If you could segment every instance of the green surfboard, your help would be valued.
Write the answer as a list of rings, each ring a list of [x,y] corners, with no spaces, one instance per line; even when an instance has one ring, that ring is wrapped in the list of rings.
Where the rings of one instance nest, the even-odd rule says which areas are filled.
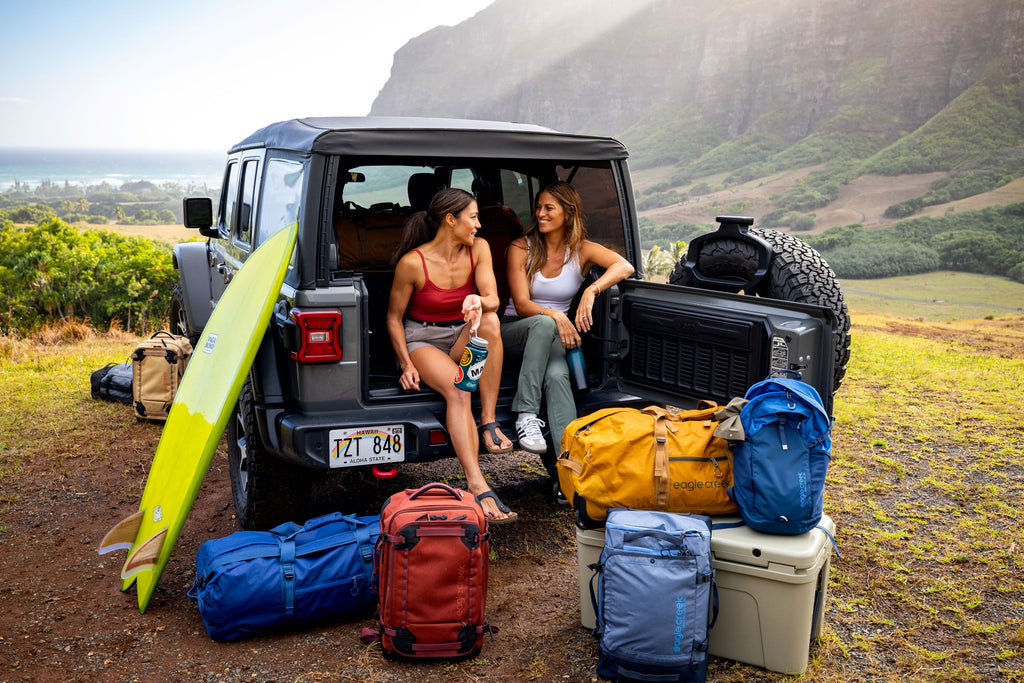
[[[176,394],[155,453],[138,511],[114,526],[100,543],[100,554],[127,548],[129,552],[121,573],[121,590],[126,591],[135,582],[140,612],[144,612],[176,542],[210,464],[270,319],[296,243],[297,224],[292,225],[276,233],[253,252],[228,285],[205,327]]]

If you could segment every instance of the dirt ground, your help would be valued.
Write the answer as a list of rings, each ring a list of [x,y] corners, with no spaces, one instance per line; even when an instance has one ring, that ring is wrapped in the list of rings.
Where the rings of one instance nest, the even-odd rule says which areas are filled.
[[[408,664],[383,660],[378,646],[365,646],[359,640],[360,627],[375,625],[371,618],[227,644],[214,642],[207,635],[196,607],[186,596],[195,574],[194,558],[201,542],[239,530],[231,505],[226,456],[218,452],[147,611],[139,615],[134,590],[121,594],[117,577],[125,553],[99,556],[96,545],[112,523],[133,511],[138,503],[138,485],[146,476],[146,461],[139,454],[154,451],[160,426],[130,422],[114,443],[104,445],[107,463],[77,462],[72,475],[55,483],[51,472],[27,472],[16,480],[17,490],[4,492],[2,506],[3,581],[0,585],[0,681],[188,680],[229,681],[417,681],[452,674],[463,680],[590,680],[596,663],[596,643],[579,622],[574,533],[569,510],[554,503],[536,457],[522,452],[506,458],[484,457],[484,466],[506,503],[521,514],[518,523],[494,528],[487,615],[500,630],[477,659],[459,664]],[[399,478],[383,484],[363,482],[363,494],[346,499],[342,512],[376,513],[388,492],[437,480],[451,480],[459,474],[454,459],[428,465],[407,466]]]

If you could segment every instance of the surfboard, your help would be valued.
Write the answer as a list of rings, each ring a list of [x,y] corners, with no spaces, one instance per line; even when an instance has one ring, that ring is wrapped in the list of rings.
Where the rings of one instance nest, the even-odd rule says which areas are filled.
[[[276,233],[254,251],[229,283],[203,331],[171,406],[149,472],[138,510],[114,526],[100,542],[100,554],[128,548],[128,556],[121,570],[121,591],[127,591],[135,582],[140,612],[144,613],[192,506],[269,322],[296,243],[297,224],[292,225]]]

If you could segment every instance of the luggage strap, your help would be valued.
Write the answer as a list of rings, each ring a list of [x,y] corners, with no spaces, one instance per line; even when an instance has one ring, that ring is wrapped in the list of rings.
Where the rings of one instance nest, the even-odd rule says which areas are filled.
[[[654,405],[645,408],[640,412],[655,417],[654,430],[655,445],[654,456],[654,467],[655,501],[656,509],[668,509],[671,483],[668,447],[668,431],[676,432],[678,428],[673,422],[696,420],[703,421],[709,428],[713,423],[713,414],[718,408],[714,402],[701,400],[698,404],[697,410],[678,414]]]

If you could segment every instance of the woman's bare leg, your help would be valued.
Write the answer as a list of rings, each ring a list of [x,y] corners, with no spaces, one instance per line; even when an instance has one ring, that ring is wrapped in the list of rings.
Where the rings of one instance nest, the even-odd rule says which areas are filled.
[[[433,347],[428,346],[419,348],[409,353],[422,381],[442,395],[446,402],[446,424],[456,456],[465,473],[468,491],[476,497],[490,489],[479,466],[479,438],[472,412],[471,394],[455,387],[456,363],[449,355]],[[484,499],[482,504],[487,515],[494,519],[502,519],[514,515],[502,513],[492,499]],[[461,353],[462,345],[456,344]]]

